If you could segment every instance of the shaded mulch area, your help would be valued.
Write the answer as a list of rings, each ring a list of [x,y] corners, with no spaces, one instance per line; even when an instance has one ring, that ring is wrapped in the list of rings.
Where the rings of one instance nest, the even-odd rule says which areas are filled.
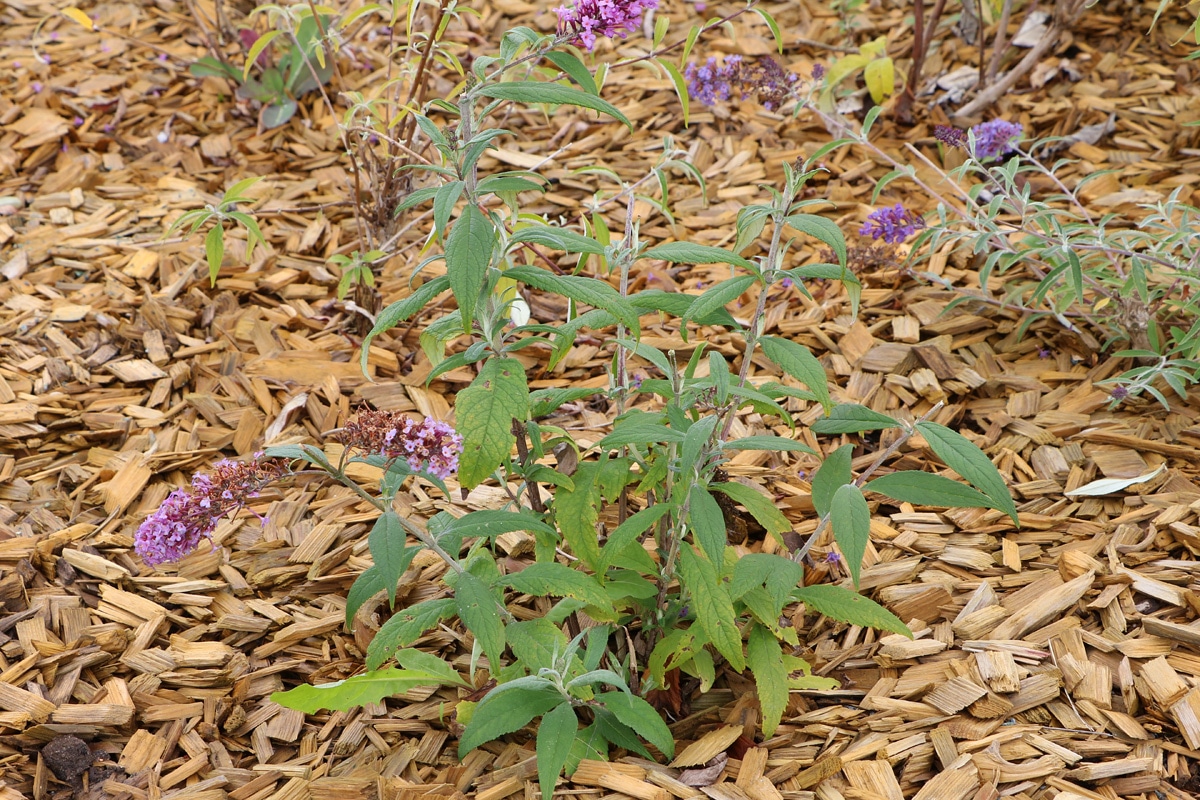
[[[420,320],[376,341],[366,379],[356,365],[366,313],[336,299],[327,257],[359,246],[346,198],[350,181],[329,112],[311,95],[288,126],[264,132],[222,81],[191,79],[185,66],[205,50],[183,5],[116,3],[84,8],[104,25],[93,33],[65,21],[51,2],[8,2],[0,13],[0,353],[0,796],[265,800],[535,796],[536,768],[530,737],[518,734],[457,758],[456,690],[420,690],[351,712],[305,716],[269,702],[272,691],[354,675],[384,609],[366,608],[351,633],[344,629],[345,590],[370,561],[365,538],[375,513],[349,491],[301,477],[265,493],[252,514],[222,523],[208,547],[175,566],[149,571],[131,552],[133,530],[171,491],[216,459],[293,441],[320,444],[362,404],[452,419],[454,395],[473,375],[461,368],[424,385],[432,368],[417,344]],[[614,753],[614,763],[586,762],[560,789],[565,797],[819,798],[823,800],[1190,797],[1200,746],[1200,628],[1197,617],[1199,395],[1166,409],[1133,401],[1113,411],[1097,382],[1126,368],[1047,322],[1018,338],[1016,315],[979,304],[945,309],[954,293],[912,283],[887,263],[863,271],[863,311],[856,320],[840,287],[816,286],[815,301],[784,292],[771,304],[766,330],[803,342],[827,365],[837,397],[912,420],[944,402],[932,419],[963,430],[992,456],[1019,500],[1020,529],[993,510],[935,511],[877,503],[861,586],[912,626],[915,641],[838,624],[796,608],[792,620],[815,672],[842,680],[839,692],[795,692],[776,736],[761,742],[752,681],[726,671],[709,694],[687,693],[673,726],[681,753],[671,768]],[[674,226],[639,202],[643,237],[731,245],[736,210],[781,176],[781,164],[814,153],[829,133],[804,114],[797,121],[749,104],[694,110],[686,130],[669,84],[638,68],[612,72],[604,93],[636,124],[634,134],[579,111],[514,111],[505,124],[519,132],[484,164],[535,168],[557,184],[527,209],[577,222],[599,185],[572,171],[602,161],[632,180],[646,172],[668,132],[708,180],[708,199],[681,178],[673,184]],[[1122,212],[1200,180],[1195,66],[1169,47],[1189,18],[1176,15],[1146,38],[1154,3],[1092,8],[1030,87],[1006,97],[1001,110],[1039,134],[1069,134],[1114,117],[1113,134],[1071,147],[1067,177],[1120,168],[1087,188],[1089,206]],[[244,242],[231,235],[228,264],[210,288],[199,240],[160,238],[171,221],[249,174],[267,177],[251,190],[270,248],[244,265]],[[815,531],[806,457],[744,452],[726,470],[772,494],[801,536]],[[858,150],[842,150],[811,185],[848,233],[858,228],[883,165]],[[604,385],[611,342],[584,338],[553,373],[534,350],[519,351],[533,385]],[[430,218],[416,212],[400,221],[378,285],[385,303],[404,297]],[[767,4],[789,37],[844,46],[836,15],[814,3]],[[883,117],[877,135],[890,153],[912,144],[936,160],[930,125],[945,119],[939,90],[918,100],[918,125],[900,130]],[[415,488],[399,498],[400,511],[418,518],[502,505],[505,492],[485,485],[454,504]],[[729,274],[723,267],[676,270],[642,261],[634,285],[693,292]],[[866,8],[853,21],[857,42],[891,31],[898,54],[907,40],[906,7]],[[552,13],[508,1],[467,22],[486,37],[517,20],[548,30]],[[405,605],[442,593],[440,562],[419,556],[400,587]],[[443,627],[417,642],[468,673],[472,641],[459,627]],[[611,409],[585,404],[554,419],[588,444],[602,437]],[[974,62],[978,52],[947,33],[925,66],[932,79]],[[706,40],[713,52],[769,53],[762,26]],[[358,44],[349,90],[380,83],[384,49]],[[1107,497],[1066,496],[1093,479],[1147,475],[1156,476]],[[978,287],[974,264],[955,255],[929,265],[951,285]],[[917,437],[887,466],[944,470]],[[789,41],[784,63],[804,75],[830,51]],[[646,342],[690,353],[676,328],[645,317]],[[749,553],[777,547],[751,526],[733,529],[730,542]],[[847,580],[820,541],[810,582]],[[703,337],[738,366],[741,336],[716,328]],[[685,786],[678,768],[714,764],[710,786]],[[746,411],[736,425],[744,433],[788,428]],[[553,323],[566,309],[533,296],[533,317]],[[887,441],[854,439],[861,470]],[[500,543],[513,565],[529,555],[519,534]],[[930,205],[893,182],[886,199]],[[797,419],[810,424],[821,410],[793,400]],[[696,18],[690,5],[664,7],[678,23]],[[537,613],[529,598],[511,598],[518,618]],[[624,210],[608,203],[609,227],[619,228]],[[791,255],[800,264],[816,255],[802,243]],[[636,57],[645,41],[631,39],[619,52]],[[751,380],[780,377],[753,363]],[[118,31],[162,49],[132,45]]]

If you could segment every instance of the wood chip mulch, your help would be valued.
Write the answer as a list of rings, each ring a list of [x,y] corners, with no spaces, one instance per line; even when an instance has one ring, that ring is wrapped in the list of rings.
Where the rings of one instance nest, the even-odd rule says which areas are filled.
[[[8,0],[0,14],[0,420],[0,800],[79,797],[166,800],[394,800],[423,797],[532,798],[538,793],[532,738],[517,734],[457,758],[456,689],[417,691],[351,712],[306,716],[269,702],[272,691],[354,675],[383,609],[366,609],[352,633],[343,628],[346,589],[370,563],[365,536],[375,515],[350,492],[301,477],[264,495],[254,511],[219,526],[214,543],[176,566],[151,571],[131,554],[132,534],[143,517],[212,461],[287,442],[321,443],[362,404],[452,419],[454,393],[473,377],[458,369],[425,386],[431,366],[418,347],[419,320],[371,349],[369,382],[356,366],[364,312],[336,299],[327,257],[359,246],[345,199],[349,180],[327,110],[311,95],[290,125],[263,133],[222,81],[191,79],[185,65],[205,52],[181,3],[83,5],[104,27],[91,33],[61,17],[61,3]],[[1191,797],[1200,787],[1200,468],[1200,392],[1167,410],[1137,401],[1112,411],[1100,381],[1127,368],[1043,321],[1021,339],[1016,315],[977,304],[945,309],[954,293],[910,282],[889,264],[864,272],[863,313],[855,320],[840,288],[817,287],[816,301],[781,293],[766,326],[813,349],[837,383],[836,397],[911,419],[944,402],[934,419],[964,431],[992,456],[1019,500],[1019,530],[998,512],[876,505],[861,587],[908,622],[917,638],[882,635],[797,611],[792,620],[816,673],[841,679],[837,692],[795,692],[776,736],[761,742],[752,681],[727,672],[710,693],[690,695],[673,727],[680,755],[668,766],[616,753],[614,762],[586,762],[559,788],[563,798],[866,800],[1105,800]],[[731,245],[735,211],[829,137],[820,124],[746,106],[696,108],[686,130],[667,82],[637,69],[613,72],[605,91],[635,123],[635,134],[579,111],[513,113],[505,125],[517,131],[484,167],[536,168],[557,184],[532,210],[575,222],[597,188],[572,171],[600,159],[637,178],[669,132],[710,182],[707,202],[680,177],[673,189],[674,227],[640,203],[644,237]],[[1068,175],[1120,168],[1088,188],[1089,205],[1122,212],[1199,180],[1197,66],[1169,45],[1191,18],[1173,11],[1153,37],[1144,36],[1156,3],[1095,6],[1030,85],[1006,97],[1001,111],[1039,134],[1067,134],[1114,119],[1110,136],[1071,146]],[[160,239],[170,222],[248,174],[267,176],[253,191],[270,248],[247,266],[237,237],[215,287],[209,287],[199,240]],[[838,45],[891,32],[897,54],[908,40],[908,7],[863,7],[848,35],[821,3],[767,4],[788,35]],[[769,491],[803,536],[816,528],[810,495],[811,458],[743,452],[727,471]],[[813,188],[849,234],[863,221],[881,163],[850,149],[830,158]],[[532,385],[603,385],[611,344],[585,337],[553,374],[524,349]],[[384,303],[404,297],[429,216],[411,215],[379,280]],[[916,128],[879,124],[884,147],[899,154],[907,141],[936,159],[930,125],[944,119],[940,89],[919,99]],[[485,485],[453,505],[415,489],[399,498],[401,512],[417,517],[501,506],[505,493]],[[643,261],[634,285],[692,292],[728,274],[725,268],[668,269]],[[517,19],[548,30],[553,15],[518,0],[504,0],[467,22],[485,36]],[[417,643],[468,673],[471,641],[458,625],[439,628]],[[925,66],[931,80],[976,62],[977,50],[946,32]],[[441,563],[420,556],[400,587],[406,605],[441,592]],[[588,443],[603,436],[610,409],[582,405],[555,419]],[[711,51],[766,54],[772,47],[761,26],[744,25],[737,40],[709,38]],[[1139,477],[1164,466],[1153,478],[1106,497],[1067,496],[1093,479]],[[955,286],[978,287],[973,263],[939,256],[929,267]],[[351,90],[380,81],[383,56],[360,45]],[[889,467],[944,470],[918,438]],[[830,52],[810,45],[789,47],[785,63],[803,74]],[[648,343],[690,353],[674,327],[647,323]],[[819,542],[810,582],[847,580]],[[711,347],[736,359],[741,337],[719,329],[706,332]],[[742,431],[788,430],[747,411],[737,421]],[[751,529],[732,538],[746,552],[776,548]],[[505,558],[524,559],[526,542],[518,534],[502,541]],[[533,297],[534,318],[560,320],[563,309]],[[856,451],[856,470],[871,462],[881,443],[869,438]],[[696,16],[690,6],[665,4],[680,24]],[[807,424],[821,412],[798,401],[791,408]],[[927,204],[894,182],[888,197]],[[775,377],[756,362],[751,379]],[[611,227],[624,211],[609,204]]]

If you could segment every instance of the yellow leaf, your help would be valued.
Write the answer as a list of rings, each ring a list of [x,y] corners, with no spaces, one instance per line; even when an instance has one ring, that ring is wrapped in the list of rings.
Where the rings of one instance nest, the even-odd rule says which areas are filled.
[[[827,76],[827,86],[832,88],[838,84],[847,77],[866,65],[869,60],[867,56],[860,54],[854,54],[839,59],[830,66]]]
[[[74,7],[68,7],[60,12],[65,16],[90,31],[96,30],[94,21],[85,13],[79,9]]]
[[[878,104],[894,93],[895,87],[894,63],[891,58],[886,57],[871,61],[864,70],[864,79],[873,100]]]
[[[880,58],[886,54],[887,38],[885,35],[863,45],[859,49],[861,54],[870,58]]]

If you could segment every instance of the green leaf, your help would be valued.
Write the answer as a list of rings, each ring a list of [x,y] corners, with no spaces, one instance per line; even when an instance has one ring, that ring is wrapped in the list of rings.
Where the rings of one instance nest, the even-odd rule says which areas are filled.
[[[269,699],[282,706],[311,714],[323,709],[342,711],[353,709],[421,686],[438,685],[445,683],[442,677],[421,671],[390,668],[369,672],[340,681],[319,685],[302,685],[288,691],[273,693]]]
[[[456,608],[455,601],[449,597],[423,601],[397,612],[381,627],[368,647],[366,664],[369,670],[377,669],[400,648],[407,647],[440,622],[453,616]]]
[[[755,435],[725,442],[721,447],[725,450],[776,451],[801,452],[813,455],[819,455],[814,449],[801,442],[780,436],[770,435]]]
[[[939,458],[994,502],[996,508],[1008,514],[1015,524],[1019,525],[1017,510],[1003,478],[988,457],[975,445],[960,434],[944,426],[925,421],[917,423],[916,427]]]
[[[860,405],[850,404],[839,404],[832,409],[828,417],[816,420],[810,428],[815,433],[825,435],[833,435],[894,428],[899,426],[895,419]]]
[[[513,419],[525,420],[528,410],[528,391],[524,366],[515,359],[497,358],[488,361],[469,387],[459,392],[455,406],[455,417],[459,432],[463,437],[463,452],[460,457],[459,480],[466,489],[473,489],[489,476],[509,455],[516,440],[511,428]]]
[[[476,188],[477,193],[492,193],[533,191],[546,192],[546,185],[515,175],[494,175],[480,180]]]
[[[423,309],[438,295],[450,288],[450,279],[445,275],[436,277],[419,287],[408,297],[391,304],[379,313],[371,330],[363,340],[360,355],[360,366],[365,375],[367,369],[370,346],[373,340],[382,333],[395,327],[402,322]]]
[[[595,96],[599,94],[595,81],[586,66],[575,56],[566,52],[554,50],[544,53],[544,57],[568,75],[586,92]],[[549,794],[543,796],[548,798]]]
[[[399,651],[396,655],[396,660],[402,668],[412,671],[423,672],[430,675],[438,677],[447,685],[457,685],[471,689],[475,688],[461,678],[456,670],[440,656],[412,648]]]
[[[548,596],[569,597],[599,608],[610,607],[609,597],[596,579],[580,571],[556,562],[544,562],[530,565],[523,570],[504,577],[503,582],[515,591],[540,597]]]
[[[460,739],[459,750],[460,758],[480,745],[504,735],[521,729],[536,717],[563,703],[564,697],[544,680],[545,688],[515,688],[501,692],[495,690],[483,699],[474,710],[471,720]],[[496,688],[501,690],[510,683]]]
[[[440,240],[453,212],[455,205],[465,189],[465,183],[459,180],[446,183],[439,188],[434,198],[433,215],[436,237]]]
[[[569,776],[574,773],[580,762],[585,759],[590,760],[607,761],[609,757],[608,752],[608,742],[602,734],[598,725],[592,724],[578,731],[574,740],[566,765],[566,772]]]
[[[668,758],[674,757],[674,738],[670,730],[654,708],[645,700],[635,695],[616,691],[597,694],[596,701],[608,710],[622,723],[632,729],[640,736],[653,745]]]
[[[759,341],[765,355],[790,376],[800,381],[817,396],[827,413],[831,410],[832,405],[829,393],[825,369],[806,347],[790,340],[772,336],[763,336]]]
[[[646,749],[637,735],[633,730],[618,720],[613,713],[601,707],[594,707],[595,723],[598,730],[605,739],[617,746],[638,754],[645,758],[653,760],[653,755]]]
[[[873,479],[863,489],[879,493],[893,499],[918,505],[946,507],[972,507],[997,508],[997,504],[985,495],[966,485],[940,475],[917,471],[899,471]]]
[[[604,246],[594,239],[564,228],[556,228],[540,225],[532,225],[518,230],[509,238],[509,246],[524,243],[539,244],[566,252],[604,255]]]
[[[470,332],[476,306],[485,281],[497,233],[492,221],[474,204],[468,204],[463,210],[447,238],[445,253],[449,282],[461,312],[464,333]]]
[[[671,376],[671,368],[666,356],[656,348],[646,344],[625,339],[616,339],[617,344],[629,350],[635,355],[652,363],[666,376]]]
[[[814,506],[822,518],[829,514],[834,495],[841,486],[852,483],[851,463],[852,445],[843,445],[828,455],[812,478],[812,498]]]
[[[694,318],[708,316],[718,309],[722,309],[739,297],[759,279],[752,275],[743,275],[723,281],[706,290],[694,300],[680,321],[681,329],[681,334],[686,334],[686,324]]]
[[[377,565],[373,565],[362,572],[353,582],[347,594],[346,603],[346,626],[352,626],[354,616],[364,603],[376,594],[388,588]]]
[[[804,574],[804,566],[783,556],[764,553],[751,553],[740,557],[735,565],[729,591],[732,599],[737,600],[758,586],[763,586],[780,609],[785,605],[793,589],[802,582]]]
[[[765,10],[759,7],[754,7],[754,11],[759,15],[768,26],[774,39],[779,53],[783,55],[784,40],[779,26],[773,17]]]
[[[855,586],[857,587],[863,559],[870,536],[870,511],[861,490],[850,482],[838,488],[833,497],[830,514],[834,537],[844,556]]]
[[[534,675],[540,669],[554,667],[554,660],[566,650],[568,643],[566,635],[555,625],[543,617],[530,620],[515,622],[506,626],[506,641],[519,662]]]
[[[629,445],[641,444],[683,442],[686,435],[664,425],[654,424],[645,421],[635,420],[624,424],[618,423],[614,431],[597,442],[596,446],[603,450],[610,450]]]
[[[773,735],[780,722],[788,700],[788,672],[784,664],[780,643],[768,629],[757,623],[752,626],[748,639],[747,663],[755,680],[762,713],[762,726],[764,736],[769,738]]]
[[[389,509],[377,519],[368,537],[368,546],[376,566],[380,572],[380,577],[388,594],[389,604],[394,607],[397,584],[420,548],[407,546],[406,533],[396,512]]]
[[[599,561],[600,555],[596,529],[600,492],[597,482],[598,466],[594,461],[580,464],[573,476],[574,486],[572,490],[558,489],[555,500],[555,520],[573,554],[581,559],[586,565],[595,570]]]
[[[205,245],[206,259],[209,267],[210,281],[214,286],[222,264],[224,254],[223,229],[219,223],[210,229],[204,240]]]
[[[708,559],[698,554],[689,545],[680,549],[680,570],[686,586],[693,598],[696,616],[702,630],[716,648],[727,660],[735,671],[740,673],[746,668],[740,632],[736,623],[736,615],[726,586],[719,581],[716,569]]]
[[[609,312],[633,332],[636,337],[639,331],[639,314],[619,292],[607,283],[593,278],[578,276],[561,276],[544,269],[530,266],[516,266],[505,271],[504,276],[537,288],[564,296]]]
[[[794,214],[785,218],[785,223],[799,231],[809,234],[830,247],[838,259],[840,265],[845,266],[847,259],[847,249],[844,236],[840,227],[833,221],[820,216],[809,214]]]
[[[583,107],[607,114],[622,122],[632,131],[632,123],[613,105],[591,94],[561,84],[527,81],[516,81],[482,86],[476,90],[481,96],[524,103],[545,103],[557,105],[571,105]]]
[[[792,594],[797,601],[802,602],[818,613],[846,623],[889,631],[912,637],[912,633],[900,619],[877,603],[858,593],[840,586],[821,584],[796,589]]]
[[[610,533],[601,552],[597,568],[597,574],[603,575],[614,562],[615,558],[662,518],[667,513],[674,507],[670,503],[658,503],[634,513]]]
[[[688,629],[680,628],[674,628],[656,644],[649,657],[647,667],[657,687],[666,688],[666,672],[691,657],[693,643],[696,635]]]
[[[554,536],[556,532],[554,528],[543,521],[534,513],[530,511],[479,510],[469,513],[452,521],[447,528],[447,533],[452,531],[464,537],[476,537],[487,538],[491,543],[501,534],[516,531],[528,531]]]
[[[687,81],[675,65],[670,63],[664,59],[656,59],[656,63],[666,71],[672,82],[681,106],[683,122],[685,128],[689,126],[690,96]]]
[[[727,543],[727,531],[723,513],[718,503],[709,493],[706,487],[698,483],[693,483],[689,492],[689,503],[688,520],[693,532],[693,538],[712,563],[720,563]]]
[[[753,488],[736,481],[712,483],[710,488],[723,493],[745,507],[764,528],[772,535],[780,535],[793,529],[791,524],[775,504],[767,497]]]
[[[719,420],[716,415],[709,415],[702,418],[687,429],[680,451],[679,471],[683,479],[691,479],[694,473],[703,471],[704,464],[697,463]]]
[[[721,325],[729,327],[736,327],[736,320],[723,308],[715,309],[707,315],[688,314],[689,309],[698,296],[674,292],[667,292],[660,290],[644,290],[628,298],[630,305],[644,313],[648,311],[658,311],[673,317],[680,318],[686,315],[695,322],[702,325]]]
[[[480,579],[470,572],[463,572],[458,575],[455,591],[455,600],[457,612],[464,625],[479,642],[490,663],[493,672],[498,670],[501,664],[500,657],[505,647],[505,637],[504,626],[497,610],[497,600],[490,590]]]
[[[564,702],[544,715],[539,726],[536,742],[537,768],[542,798],[551,798],[558,777],[566,765],[576,738],[578,723],[575,711],[569,702]]]
[[[675,263],[703,264],[726,263],[754,270],[753,263],[730,251],[718,247],[687,242],[671,242],[650,249],[642,253],[641,258],[660,259]]]

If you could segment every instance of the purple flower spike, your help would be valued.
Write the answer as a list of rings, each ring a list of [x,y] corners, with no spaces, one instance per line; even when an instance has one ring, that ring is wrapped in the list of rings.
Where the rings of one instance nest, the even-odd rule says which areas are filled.
[[[971,129],[975,139],[975,157],[981,160],[1006,154],[1016,149],[1013,140],[1020,136],[1024,127],[1018,123],[1013,123],[1000,119],[987,122],[978,124]]]
[[[628,33],[637,29],[645,12],[657,7],[657,0],[579,0],[573,7],[561,6],[555,9],[559,19],[559,33],[574,34],[573,41],[580,43],[589,51],[593,50],[599,36],[625,38]]]
[[[955,148],[961,148],[966,146],[967,140],[966,134],[962,129],[947,125],[936,125],[934,131],[935,138],[947,146]]]
[[[265,486],[287,473],[287,462],[281,459],[264,459],[257,453],[252,461],[238,462],[223,460],[214,465],[212,474],[194,475],[191,490],[175,489],[158,509],[144,520],[134,536],[135,549],[148,567],[180,560],[198,547],[201,539],[210,538],[220,519],[239,510]]]
[[[892,207],[879,209],[871,213],[863,224],[859,232],[863,236],[869,235],[876,240],[882,238],[886,243],[893,244],[902,242],[925,225],[924,220],[914,212],[907,210],[899,203]]]
[[[817,63],[812,66],[811,75],[813,81],[818,82],[822,81],[826,73],[826,69],[823,63]]]
[[[339,438],[344,445],[370,453],[382,454],[390,462],[403,457],[413,471],[417,471],[423,468],[432,475],[444,479],[456,471],[464,440],[450,425],[427,417],[421,424],[397,412],[368,410],[360,413],[356,421],[349,423],[340,430]]]

